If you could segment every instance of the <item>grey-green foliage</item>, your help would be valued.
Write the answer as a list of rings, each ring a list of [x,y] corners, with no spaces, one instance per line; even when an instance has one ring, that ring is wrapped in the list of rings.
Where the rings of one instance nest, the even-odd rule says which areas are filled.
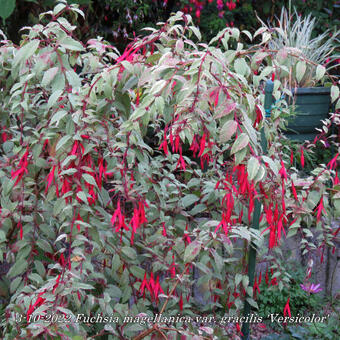
[[[149,325],[133,324],[123,326],[124,316],[154,315],[163,310],[168,317],[182,312],[193,317],[203,314],[223,316],[227,308],[229,313],[237,315],[242,311],[245,293],[252,294],[245,268],[246,245],[254,240],[264,252],[265,237],[250,227],[255,195],[259,195],[265,207],[286,200],[286,209],[302,219],[313,220],[311,202],[302,200],[311,190],[314,201],[322,196],[328,213],[332,213],[332,199],[325,187],[335,172],[326,168],[307,189],[299,188],[299,212],[290,190],[281,191],[282,180],[280,175],[282,147],[274,138],[281,120],[277,110],[268,122],[264,121],[263,95],[260,84],[273,72],[272,58],[266,49],[269,31],[261,31],[262,42],[247,50],[241,40],[254,38],[247,32],[226,28],[209,44],[199,42],[200,34],[189,16],[178,11],[158,30],[151,30],[150,35],[131,44],[120,57],[116,49],[100,38],[90,40],[85,44],[73,38],[74,27],[66,19],[68,13],[83,15],[77,7],[61,2],[53,10],[40,16],[49,19],[46,25],[38,24],[26,30],[19,47],[7,40],[0,45],[0,123],[3,129],[0,161],[1,229],[7,238],[5,243],[1,232],[0,256],[11,265],[5,284],[9,293],[1,324],[5,339],[40,337],[47,333],[53,337],[96,336],[108,333],[114,338],[121,336],[131,338]],[[25,320],[32,312],[51,315],[55,312],[60,319],[82,313],[86,316],[111,315],[119,321],[89,325],[85,322],[55,323],[50,318],[27,324]],[[270,162],[264,160],[259,142],[259,131],[263,126],[268,137]],[[194,324],[175,323],[174,327],[183,335],[192,336],[199,332]],[[286,276],[279,269],[279,249],[277,259],[262,256],[275,264],[280,289],[286,287]],[[201,306],[191,293],[196,285],[203,286],[205,305]],[[324,231],[318,243],[332,245],[332,232],[319,222]],[[288,91],[276,80],[273,95],[279,98]],[[196,283],[193,278],[194,267],[204,273]],[[227,329],[215,328],[217,336],[225,336]],[[333,87],[333,100],[338,100],[338,87]],[[199,165],[201,160],[208,164],[204,172]],[[221,41],[221,47],[214,47],[214,41]],[[263,217],[261,229],[268,228]],[[292,180],[289,176],[286,184],[288,189]],[[256,300],[247,299],[256,308]]]

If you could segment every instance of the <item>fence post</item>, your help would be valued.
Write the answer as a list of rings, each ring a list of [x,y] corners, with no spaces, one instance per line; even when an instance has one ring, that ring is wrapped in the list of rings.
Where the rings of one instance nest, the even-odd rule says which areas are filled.
[[[251,241],[248,257],[248,270],[249,286],[252,287],[254,283],[255,270],[256,264],[256,245]],[[270,117],[272,101],[273,83],[272,81],[268,80],[265,86],[265,91],[264,106],[266,114],[266,117]],[[252,223],[252,228],[257,230],[259,229],[259,225],[261,210],[261,201],[257,198],[254,205],[254,213]],[[242,324],[242,340],[249,340],[249,336],[250,332],[249,324],[250,323],[246,322]],[[267,142],[265,136],[264,128],[262,126],[261,133],[261,146],[264,154],[267,153]],[[246,299],[244,305],[244,310],[243,314],[246,318],[250,314],[251,310],[251,306]],[[249,296],[246,292],[246,297],[253,297]]]

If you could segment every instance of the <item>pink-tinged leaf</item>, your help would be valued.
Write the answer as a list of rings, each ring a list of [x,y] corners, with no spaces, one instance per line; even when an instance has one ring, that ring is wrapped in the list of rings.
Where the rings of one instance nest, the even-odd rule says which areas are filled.
[[[197,241],[199,240],[195,240],[189,244],[188,245],[185,250],[184,257],[184,261],[185,263],[189,263],[193,261],[198,255],[200,251],[201,247],[201,242]]]
[[[234,111],[237,105],[235,102],[229,102],[223,110],[222,112],[218,113],[215,117],[215,119],[218,119],[230,114],[233,110]]]
[[[222,127],[220,133],[220,141],[223,143],[227,142],[232,136],[236,133],[238,125],[236,121],[232,120],[228,120]]]

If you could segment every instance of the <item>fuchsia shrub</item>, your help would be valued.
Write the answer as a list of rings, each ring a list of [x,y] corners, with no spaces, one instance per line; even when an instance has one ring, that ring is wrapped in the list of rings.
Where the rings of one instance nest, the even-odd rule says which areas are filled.
[[[98,38],[84,44],[74,39],[71,32],[75,29],[66,18],[69,13],[82,15],[78,8],[61,3],[52,11],[41,15],[50,19],[49,24],[28,28],[19,47],[4,39],[0,47],[1,122],[0,189],[1,198],[0,231],[0,261],[11,264],[4,283],[8,292],[1,325],[4,339],[45,337],[67,339],[75,336],[88,337],[109,334],[114,338],[142,338],[153,332],[171,337],[175,334],[205,338],[228,336],[229,329],[222,322],[209,329],[195,317],[214,316],[218,321],[225,315],[239,317],[245,298],[257,310],[256,296],[261,278],[257,276],[254,287],[249,286],[246,261],[250,240],[258,245],[258,258],[267,264],[266,282],[280,289],[289,289],[289,276],[285,270],[285,257],[279,248],[286,238],[300,233],[303,254],[324,251],[325,247],[334,247],[335,232],[330,225],[331,220],[340,216],[340,188],[336,170],[337,153],[329,165],[321,165],[307,178],[301,178],[284,153],[277,131],[284,123],[280,115],[289,110],[284,99],[273,108],[271,119],[264,120],[262,81],[280,72],[280,64],[266,47],[271,33],[264,28],[257,31],[263,42],[245,50],[242,39],[252,40],[250,33],[227,27],[209,44],[199,42],[200,34],[189,16],[179,12],[158,30],[150,29],[150,35],[131,44],[120,57],[116,49]],[[169,324],[159,321],[152,325],[127,322],[125,317],[141,317],[142,313],[152,317],[160,314],[176,317],[180,314],[192,318],[189,324],[179,320]],[[250,228],[256,199],[263,203],[260,231]],[[277,99],[291,92],[275,79],[273,96]],[[260,130],[263,126],[268,140],[268,153],[264,155],[260,145]],[[339,87],[332,85],[332,100],[338,111]],[[316,242],[310,242],[314,230],[322,231]],[[91,323],[90,318],[107,317],[106,321]],[[339,114],[333,113],[332,118],[339,125]],[[290,313],[288,300],[284,313]]]

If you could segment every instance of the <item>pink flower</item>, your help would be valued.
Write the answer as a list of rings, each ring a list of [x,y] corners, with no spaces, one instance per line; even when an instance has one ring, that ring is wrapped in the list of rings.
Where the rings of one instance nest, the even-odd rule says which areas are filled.
[[[300,284],[300,287],[305,291],[309,293],[317,293],[323,290],[322,289],[321,287],[320,289],[320,284],[315,284],[307,283],[306,285]]]

